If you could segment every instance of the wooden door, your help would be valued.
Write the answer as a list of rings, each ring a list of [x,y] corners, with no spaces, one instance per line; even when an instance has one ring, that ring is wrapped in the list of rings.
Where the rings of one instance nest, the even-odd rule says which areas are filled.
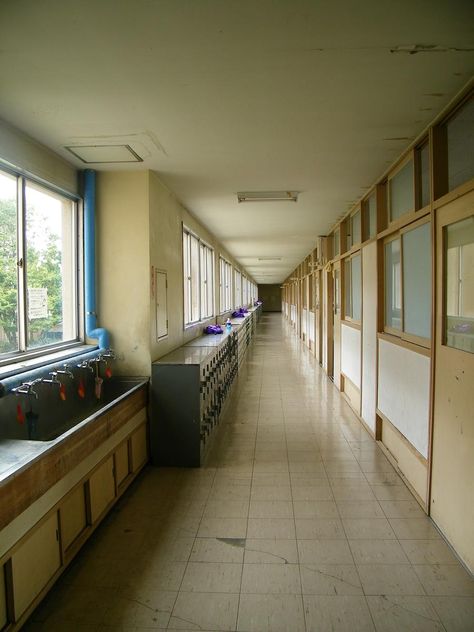
[[[60,506],[60,514],[61,536],[63,551],[66,551],[87,526],[87,516],[84,484],[81,484],[67,496]]]
[[[474,571],[474,328],[474,191],[437,210],[436,223],[436,275],[437,281],[436,306],[434,408],[432,452],[432,474],[430,512],[433,519],[469,568]]]
[[[12,570],[15,619],[17,620],[40,593],[59,568],[61,563],[58,530],[58,517],[56,511],[32,531],[12,556]]]
[[[131,441],[132,463],[133,472],[136,472],[148,459],[147,434],[147,424],[143,424],[131,435]]]
[[[89,480],[90,502],[90,509],[92,524],[94,524],[102,515],[113,501],[115,497],[114,459],[112,455],[103,463],[94,471]]]

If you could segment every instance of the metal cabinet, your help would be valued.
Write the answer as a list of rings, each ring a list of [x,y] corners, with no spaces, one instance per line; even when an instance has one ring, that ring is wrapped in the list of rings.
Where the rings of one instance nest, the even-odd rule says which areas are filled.
[[[244,319],[234,319],[232,331],[217,335],[202,336],[170,353],[152,364],[150,446],[152,462],[157,465],[189,467],[199,467],[209,449],[217,429],[222,410],[256,327],[259,308],[250,311]]]

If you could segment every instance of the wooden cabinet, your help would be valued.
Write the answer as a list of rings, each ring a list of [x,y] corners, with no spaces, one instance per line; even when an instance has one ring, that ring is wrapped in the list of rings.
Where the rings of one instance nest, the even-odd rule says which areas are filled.
[[[132,471],[136,472],[148,459],[147,424],[142,424],[131,436],[131,445],[132,467]]]
[[[87,526],[86,498],[85,493],[85,487],[82,483],[70,493],[61,504],[59,510],[60,518],[61,534],[62,550],[66,551]]]
[[[112,454],[91,474],[89,481],[90,505],[91,520],[93,525],[98,520],[113,501],[115,496],[114,462]]]
[[[2,564],[0,567],[0,629],[4,629],[3,628],[6,624],[8,619],[7,616],[7,609],[6,590],[5,573],[5,569]]]
[[[128,476],[130,472],[129,445],[129,441],[123,441],[117,448],[115,452],[115,473],[117,488],[119,488],[124,481]]]
[[[61,563],[58,529],[58,515],[55,511],[37,527],[33,529],[27,537],[14,552],[11,558],[12,568],[13,587],[15,620],[18,619],[48,583],[60,567]]]

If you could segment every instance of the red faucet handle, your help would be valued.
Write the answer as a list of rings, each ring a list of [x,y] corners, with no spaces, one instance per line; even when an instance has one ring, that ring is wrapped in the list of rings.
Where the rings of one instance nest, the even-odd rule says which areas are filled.
[[[17,405],[17,413],[16,418],[17,416],[17,422],[22,425],[24,424],[25,418],[20,402]]]

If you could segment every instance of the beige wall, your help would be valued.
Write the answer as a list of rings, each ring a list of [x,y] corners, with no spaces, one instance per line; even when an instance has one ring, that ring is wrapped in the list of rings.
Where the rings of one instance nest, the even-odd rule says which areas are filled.
[[[69,192],[74,193],[78,192],[77,170],[55,153],[17,129],[0,120],[0,158],[15,167],[36,176]]]
[[[121,375],[150,375],[150,359],[149,336],[150,327],[149,300],[150,293],[149,260],[148,173],[143,172],[98,172],[97,177],[97,209],[96,228],[98,325],[109,330],[112,338],[112,346],[117,351],[118,361],[114,363],[114,370]]]

